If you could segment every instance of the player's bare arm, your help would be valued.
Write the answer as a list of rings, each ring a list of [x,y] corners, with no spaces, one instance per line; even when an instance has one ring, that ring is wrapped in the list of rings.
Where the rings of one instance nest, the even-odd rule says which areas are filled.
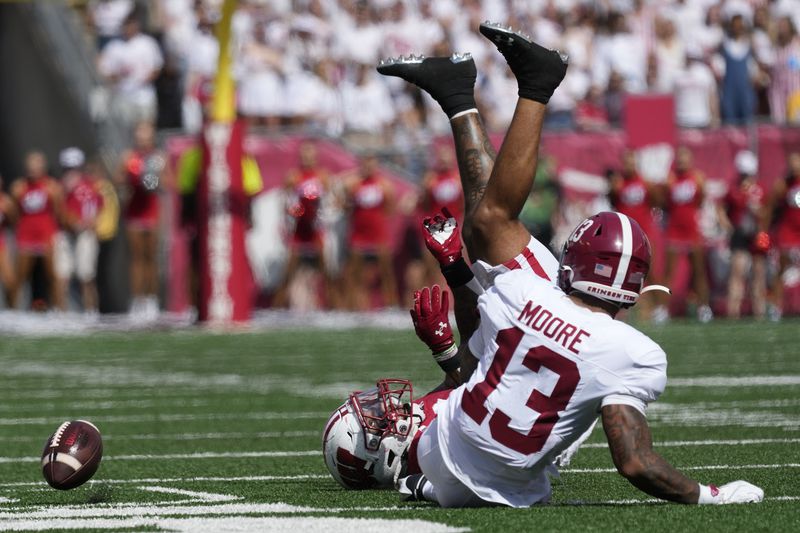
[[[703,485],[685,476],[652,449],[652,439],[650,430],[645,417],[634,407],[622,404],[603,406],[601,417],[614,463],[618,471],[636,487],[646,493],[664,500],[688,504],[722,504],[759,502],[763,500],[764,494],[763,490],[745,481],[734,481],[718,487],[711,485]]]
[[[605,406],[602,410],[603,425],[608,441],[613,461],[619,473],[639,489],[658,498],[681,503],[698,503],[699,484],[685,476],[673,467],[652,449],[652,439],[650,429],[644,416],[634,407],[619,404]]]
[[[504,57],[517,80],[519,100],[510,126],[493,168],[485,193],[476,210],[472,222],[471,234],[476,253],[473,258],[482,259],[490,264],[500,264],[516,256],[528,243],[531,236],[517,218],[532,188],[538,159],[538,152],[546,105],[566,73],[567,65],[565,56],[555,51],[546,49],[535,43],[528,36],[497,24],[485,23],[480,25],[480,32],[493,43]]]
[[[511,124],[492,171],[485,193],[476,210],[470,224],[475,257],[492,264],[500,264],[516,256],[529,242],[531,235],[517,218],[533,185],[537,161],[540,136],[546,108],[542,103],[520,98]]]
[[[399,77],[426,92],[438,103],[450,120],[453,134],[465,203],[465,220],[470,220],[483,194],[494,163],[495,153],[478,112],[474,96],[474,86],[477,74],[474,62],[470,54],[455,53],[449,57],[409,57],[391,58],[381,61],[377,70],[384,75]],[[468,252],[473,255],[471,236],[468,227],[464,227],[464,237]]]
[[[490,141],[480,116],[476,110],[454,118],[450,120],[455,146],[459,171],[464,192],[465,210],[465,220],[471,220],[476,208],[483,196],[496,159],[496,152]],[[464,237],[469,254],[472,254],[470,237],[467,233]]]

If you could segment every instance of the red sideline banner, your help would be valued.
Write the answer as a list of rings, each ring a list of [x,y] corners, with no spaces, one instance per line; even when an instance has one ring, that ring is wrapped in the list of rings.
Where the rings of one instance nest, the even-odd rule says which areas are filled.
[[[248,200],[244,191],[242,169],[244,123],[238,120],[232,123],[211,122],[205,126],[202,139],[203,167],[198,190],[198,232],[200,248],[200,293],[198,314],[201,321],[213,324],[225,324],[250,320],[254,297],[254,284],[245,249],[245,233],[248,216]]]
[[[676,145],[676,130],[674,104],[673,95],[654,94],[652,95],[630,95],[625,98],[624,130],[627,135],[629,149],[638,149],[649,146],[661,144]]]

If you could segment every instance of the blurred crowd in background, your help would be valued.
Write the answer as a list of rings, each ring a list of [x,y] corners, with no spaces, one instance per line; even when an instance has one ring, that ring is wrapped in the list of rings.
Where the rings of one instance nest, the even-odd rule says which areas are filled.
[[[701,128],[725,124],[745,124],[759,118],[781,124],[800,123],[800,3],[796,0],[483,0],[276,0],[242,0],[233,22],[239,112],[254,122],[274,127],[300,126],[331,135],[353,135],[360,144],[401,147],[425,142],[426,136],[447,132],[447,122],[430,99],[398,79],[381,78],[373,68],[380,58],[412,54],[449,55],[454,52],[470,52],[477,62],[479,104],[490,129],[504,129],[514,110],[516,85],[504,62],[475,31],[481,20],[503,21],[528,32],[539,44],[569,53],[571,68],[548,106],[547,128],[603,129],[620,124],[626,93],[674,93],[677,121],[683,127]],[[219,15],[219,0],[182,0],[139,2],[132,0],[95,0],[87,3],[87,17],[96,32],[100,71],[112,84],[119,114],[135,119],[159,116],[159,125],[197,130],[205,87],[215,73],[218,48],[212,28]]]
[[[360,310],[409,304],[413,288],[443,280],[434,261],[421,245],[418,219],[445,206],[460,218],[463,200],[453,147],[432,141],[450,133],[446,117],[426,95],[397,79],[380,77],[373,68],[380,58],[413,54],[446,55],[470,51],[478,66],[477,98],[489,131],[503,131],[512,117],[517,86],[501,57],[474,31],[482,20],[498,20],[527,31],[539,43],[570,54],[568,75],[549,103],[546,128],[591,131],[620,127],[626,94],[673,93],[677,125],[690,129],[766,121],[781,125],[800,124],[800,0],[682,0],[650,2],[631,0],[372,0],[242,0],[232,22],[238,112],[263,134],[292,133],[313,138],[336,138],[359,156],[356,168],[336,173],[319,163],[317,140],[302,142],[296,164],[280,189],[262,193],[257,165],[244,162],[245,180],[252,184],[254,226],[266,215],[275,231],[260,244],[279,258],[278,267],[260,280],[263,306]],[[14,247],[0,240],[0,278],[7,306],[96,310],[96,267],[121,215],[130,259],[131,312],[155,317],[164,300],[170,233],[177,219],[190,244],[190,272],[184,278],[191,303],[197,290],[192,257],[197,254],[192,195],[200,164],[197,148],[171,163],[163,148],[163,136],[200,131],[220,48],[212,31],[219,16],[220,0],[94,0],[73,3],[83,16],[105,87],[92,98],[95,111],[114,114],[129,127],[131,144],[106,180],[101,165],[74,148],[64,149],[56,165],[37,151],[25,155],[26,175],[11,183],[0,197],[1,233],[15,234]],[[745,151],[736,155],[737,180],[711,195],[687,148],[679,148],[668,180],[656,185],[641,178],[632,152],[607,170],[604,191],[587,206],[574,206],[556,176],[559,163],[544,153],[522,219],[535,236],[558,252],[567,232],[581,217],[612,207],[637,219],[657,246],[653,282],[674,283],[678,258],[689,257],[692,313],[705,322],[718,314],[781,318],[784,285],[800,281],[800,153],[789,155],[784,178],[767,188],[758,183],[756,155]],[[657,322],[668,319],[667,303],[653,299],[642,312]],[[380,164],[388,157],[408,183],[388,178]],[[389,231],[403,219],[400,245],[390,245]],[[179,212],[171,212],[175,194],[181,196]],[[20,297],[29,284],[29,298]]]

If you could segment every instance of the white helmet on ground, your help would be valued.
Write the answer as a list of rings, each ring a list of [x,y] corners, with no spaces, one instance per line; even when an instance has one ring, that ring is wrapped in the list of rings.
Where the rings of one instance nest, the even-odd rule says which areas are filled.
[[[323,435],[323,452],[325,463],[333,478],[347,489],[389,488],[394,486],[395,481],[404,474],[406,462],[404,458],[418,426],[412,414],[412,387],[410,382],[403,380],[384,379],[378,381],[375,388],[364,392],[354,392],[344,404],[335,410],[327,422]]]

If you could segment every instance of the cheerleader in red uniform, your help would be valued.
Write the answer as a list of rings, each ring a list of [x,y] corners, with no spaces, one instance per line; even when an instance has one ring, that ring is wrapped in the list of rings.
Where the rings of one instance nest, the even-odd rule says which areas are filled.
[[[2,176],[0,176],[0,283],[5,294],[7,308],[11,306],[13,289],[15,285],[15,275],[5,237],[6,229],[12,225],[16,219],[17,211],[14,201],[10,196],[3,192],[3,183]]]
[[[397,302],[397,291],[387,233],[389,217],[393,209],[394,193],[391,183],[379,173],[377,157],[371,155],[361,157],[358,172],[346,180],[347,199],[351,210],[350,216],[349,256],[345,270],[345,285],[348,289],[349,308],[363,310],[368,307],[368,300],[364,285],[363,267],[365,258],[376,258],[380,274],[384,306],[394,306]]]
[[[718,217],[722,225],[730,235],[731,267],[728,283],[727,313],[730,318],[739,318],[741,314],[741,306],[747,285],[748,269],[752,272],[752,308],[754,317],[762,318],[766,311],[766,244],[768,249],[768,237],[765,232],[764,215],[765,192],[758,182],[757,173],[758,162],[755,155],[749,151],[740,151],[736,157],[737,179],[730,187],[722,202],[718,206]]]
[[[788,171],[785,179],[777,182],[772,192],[769,212],[774,220],[774,235],[776,244],[780,254],[780,273],[776,281],[773,292],[774,302],[773,319],[779,319],[781,315],[783,306],[783,274],[800,253],[800,152],[794,152],[789,155],[788,162]]]
[[[460,175],[454,159],[453,149],[449,146],[443,145],[437,148],[434,167],[425,176],[423,181],[424,197],[423,207],[425,213],[439,213],[445,207],[458,221],[460,227],[463,222],[463,215],[464,203]]]
[[[612,176],[610,187],[610,201],[615,210],[635,220],[651,239],[655,231],[655,221],[651,212],[656,203],[656,190],[640,176],[636,167],[635,153],[627,149],[623,155],[621,173]]]
[[[677,150],[674,170],[669,175],[666,186],[666,212],[668,219],[666,231],[667,252],[666,277],[672,287],[674,284],[675,264],[679,255],[688,253],[691,261],[693,284],[698,304],[698,318],[705,323],[714,318],[709,305],[709,292],[706,268],[705,252],[699,224],[700,209],[704,198],[704,175],[692,166],[692,155],[688,148],[682,146]]]
[[[125,221],[130,251],[130,265],[131,287],[133,297],[132,312],[153,315],[158,313],[158,253],[160,210],[159,193],[166,170],[166,159],[155,143],[155,133],[152,123],[142,122],[136,126],[134,133],[135,147],[123,154],[121,168],[117,178],[122,188],[127,191],[127,205],[125,209]]]
[[[615,211],[624,214],[638,222],[650,239],[652,246],[656,225],[652,210],[658,203],[658,190],[643,179],[637,169],[635,154],[632,150],[626,150],[623,154],[621,172],[608,172],[610,183],[609,199]],[[651,283],[660,283],[652,269],[648,278]],[[651,311],[650,305],[646,305],[642,311],[645,316],[649,315]],[[644,299],[642,303],[650,303],[651,299]],[[661,318],[653,315],[655,321]]]
[[[17,306],[21,285],[29,279],[36,259],[43,258],[51,305],[59,309],[64,309],[64,302],[61,294],[57,289],[54,262],[54,242],[63,209],[63,195],[59,183],[47,174],[47,162],[43,153],[35,151],[28,154],[25,161],[26,176],[15,181],[12,186],[11,195],[16,203],[19,214],[16,230],[17,256],[16,281],[11,298],[12,307]]]
[[[328,179],[327,172],[318,166],[316,145],[309,140],[301,144],[299,148],[299,166],[290,172],[284,184],[288,201],[287,211],[293,222],[289,245],[289,258],[287,264],[285,280],[275,297],[275,307],[285,307],[288,303],[288,289],[298,270],[301,258],[313,259],[322,273],[327,278],[323,252],[323,230],[320,218],[320,209],[328,191]],[[331,301],[333,294],[328,294],[328,303],[336,307],[336,302]],[[330,285],[326,280],[324,292],[328,292]]]

